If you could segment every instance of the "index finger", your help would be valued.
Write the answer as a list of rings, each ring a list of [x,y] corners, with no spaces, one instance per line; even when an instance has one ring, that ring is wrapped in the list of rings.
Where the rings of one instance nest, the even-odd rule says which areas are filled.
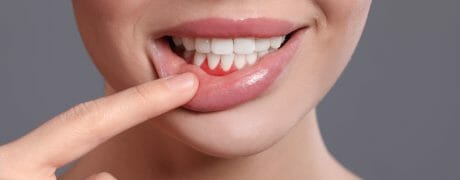
[[[14,142],[6,145],[13,149],[12,152],[19,153],[19,157],[24,158],[29,162],[52,167],[57,168],[76,159],[110,138],[142,122],[185,104],[192,98],[196,91],[198,86],[198,81],[195,75],[190,72],[170,78],[157,80],[133,87],[115,94],[81,104],[57,116],[25,136]]]

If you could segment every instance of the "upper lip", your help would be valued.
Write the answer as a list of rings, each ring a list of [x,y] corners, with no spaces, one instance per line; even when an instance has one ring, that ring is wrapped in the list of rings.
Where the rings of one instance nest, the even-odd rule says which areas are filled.
[[[197,37],[216,37],[225,38],[248,37],[265,38],[286,35],[302,27],[301,25],[296,25],[288,21],[268,18],[251,18],[234,20],[236,19],[212,18],[184,22],[171,28],[168,28],[160,31],[161,36]]]

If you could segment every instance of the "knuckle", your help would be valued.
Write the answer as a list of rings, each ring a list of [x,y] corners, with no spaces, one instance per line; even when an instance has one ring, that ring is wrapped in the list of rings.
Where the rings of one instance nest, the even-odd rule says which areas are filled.
[[[97,99],[92,101],[85,102],[77,105],[68,110],[60,119],[61,123],[71,124],[72,129],[70,133],[75,136],[88,135],[96,131],[98,120],[99,122],[103,115],[99,109],[100,104]]]
[[[68,114],[69,118],[71,117],[79,119],[82,119],[92,113],[93,113],[94,110],[93,109],[96,105],[97,107],[97,103],[94,102],[96,101],[87,101],[89,102],[84,102],[77,105],[73,107],[69,110],[67,116]]]
[[[145,87],[141,86],[135,86],[134,89],[134,96],[138,98],[141,102],[145,104],[145,103],[149,102],[149,95],[148,91]]]
[[[100,105],[98,101],[96,100],[92,100],[94,101],[90,101],[82,103],[81,103],[73,107],[65,113],[65,117],[62,119],[66,120],[70,120],[78,122],[80,124],[86,124],[91,125],[92,121],[92,119],[94,119],[102,114],[99,109]]]

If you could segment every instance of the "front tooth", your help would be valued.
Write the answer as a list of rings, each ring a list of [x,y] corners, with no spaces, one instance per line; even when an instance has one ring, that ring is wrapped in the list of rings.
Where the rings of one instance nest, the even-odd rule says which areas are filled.
[[[270,39],[271,43],[271,47],[275,49],[278,49],[281,45],[285,39],[285,37],[283,36],[279,36],[281,37],[274,37]]]
[[[270,39],[256,39],[255,42],[255,50],[256,52],[260,52],[265,51],[269,49],[271,45],[271,43]]]
[[[177,37],[173,37],[172,39],[175,45],[175,46],[179,46],[182,45],[182,40],[181,39]]]
[[[210,53],[211,51],[210,43],[210,39],[198,38],[195,41],[195,45],[196,51],[200,52],[201,53]]]
[[[214,38],[212,39],[211,48],[213,53],[216,54],[224,55],[225,54],[229,54],[233,53],[233,40],[231,39],[224,39]]]
[[[226,71],[230,70],[231,67],[233,63],[235,55],[233,54],[228,54],[226,55],[222,55],[221,62],[221,66],[224,71]]]
[[[193,63],[198,66],[201,66],[205,60],[206,58],[206,54],[201,53],[197,52],[195,52],[194,59]]]
[[[246,55],[246,60],[249,65],[252,65],[256,63],[257,59],[257,54],[255,53],[250,54]]]
[[[191,51],[195,50],[195,43],[194,39],[190,38],[182,38],[182,41],[184,46],[187,51]]]
[[[220,60],[220,55],[210,54],[209,55],[208,53],[207,58],[208,65],[211,70],[215,69],[218,65]]]
[[[234,52],[238,54],[250,54],[254,52],[255,48],[255,39],[253,38],[237,38],[235,39],[234,40]]]
[[[243,68],[245,66],[246,62],[246,55],[236,55],[234,61],[235,67],[239,70]]]

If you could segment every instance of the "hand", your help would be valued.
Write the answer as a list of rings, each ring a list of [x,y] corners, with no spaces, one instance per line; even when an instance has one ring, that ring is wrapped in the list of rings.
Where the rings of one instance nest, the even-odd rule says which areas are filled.
[[[100,144],[120,133],[142,122],[155,117],[180,106],[189,101],[195,95],[198,85],[198,81],[195,75],[191,73],[187,73],[173,77],[157,80],[133,87],[115,94],[104,97],[78,105],[50,120],[21,138],[0,147],[0,180],[16,179],[33,180],[53,180],[57,179],[55,172],[58,168],[78,158],[91,150]],[[107,173],[102,173],[90,177],[89,179],[115,179]]]

